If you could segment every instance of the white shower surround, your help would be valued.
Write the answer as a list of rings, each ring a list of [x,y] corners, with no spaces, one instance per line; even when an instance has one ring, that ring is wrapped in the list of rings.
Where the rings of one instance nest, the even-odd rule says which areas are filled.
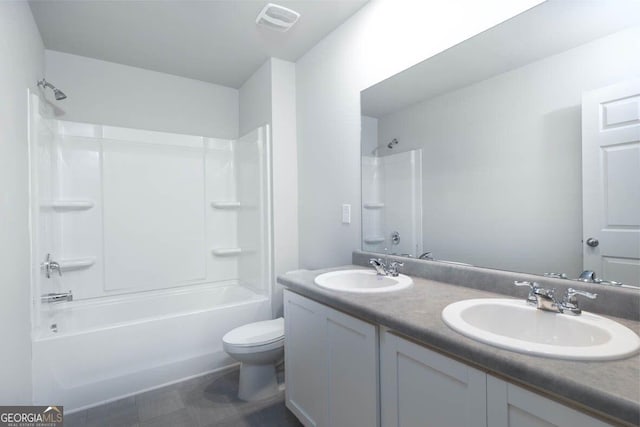
[[[363,238],[362,247],[364,251],[383,252],[386,248],[390,253],[419,255],[423,252],[422,238],[422,149],[388,154],[382,156],[369,155],[366,151],[370,145],[364,140],[362,162],[362,216]],[[395,245],[390,237],[392,232],[399,232],[400,242]],[[386,149],[384,145],[379,150]]]
[[[145,390],[229,366],[235,362],[224,353],[221,338],[229,329],[271,317],[271,235],[269,126],[259,127],[236,141],[44,119],[39,98],[31,94],[32,241],[34,402],[63,404],[67,412],[100,404]],[[46,279],[38,266],[47,252],[61,263],[63,275]],[[42,305],[39,294],[73,290],[74,302]],[[152,206],[136,203],[138,195]],[[145,234],[155,238],[144,241]]]

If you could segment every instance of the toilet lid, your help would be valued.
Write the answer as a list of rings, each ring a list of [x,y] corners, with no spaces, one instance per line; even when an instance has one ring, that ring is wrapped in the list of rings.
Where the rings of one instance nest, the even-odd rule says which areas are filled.
[[[277,318],[277,319],[252,323],[236,328],[224,335],[223,340],[225,343],[237,346],[254,346],[267,344],[284,339],[284,318]]]

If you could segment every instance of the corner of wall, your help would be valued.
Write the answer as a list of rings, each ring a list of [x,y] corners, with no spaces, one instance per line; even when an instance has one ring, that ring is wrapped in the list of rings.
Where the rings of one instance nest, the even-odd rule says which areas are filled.
[[[0,53],[3,61],[0,72],[0,91],[4,98],[0,106],[0,115],[3,119],[0,134],[0,191],[2,195],[0,202],[0,257],[6,261],[0,271],[0,281],[3,285],[3,296],[0,300],[0,312],[11,321],[0,324],[0,333],[4,350],[0,354],[0,403],[6,404],[28,405],[32,403],[31,332],[31,306],[29,200],[28,127],[27,88],[36,90],[36,82],[43,77],[44,48],[41,37],[27,2],[0,2]]]

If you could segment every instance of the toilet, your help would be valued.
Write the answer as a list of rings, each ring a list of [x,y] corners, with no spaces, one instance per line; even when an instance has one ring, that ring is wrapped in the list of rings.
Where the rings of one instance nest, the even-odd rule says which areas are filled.
[[[251,401],[265,399],[279,392],[275,367],[277,362],[281,361],[284,355],[284,318],[276,319],[251,323],[234,329],[224,335],[222,339],[224,350],[232,357],[241,362],[238,398],[242,400]]]

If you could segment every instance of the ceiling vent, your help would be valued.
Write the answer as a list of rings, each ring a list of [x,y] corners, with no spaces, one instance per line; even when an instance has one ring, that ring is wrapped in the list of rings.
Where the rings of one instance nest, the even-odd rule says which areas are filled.
[[[258,15],[256,19],[257,24],[277,31],[284,32],[288,31],[298,20],[301,17],[299,13],[285,7],[276,4],[268,3]]]

